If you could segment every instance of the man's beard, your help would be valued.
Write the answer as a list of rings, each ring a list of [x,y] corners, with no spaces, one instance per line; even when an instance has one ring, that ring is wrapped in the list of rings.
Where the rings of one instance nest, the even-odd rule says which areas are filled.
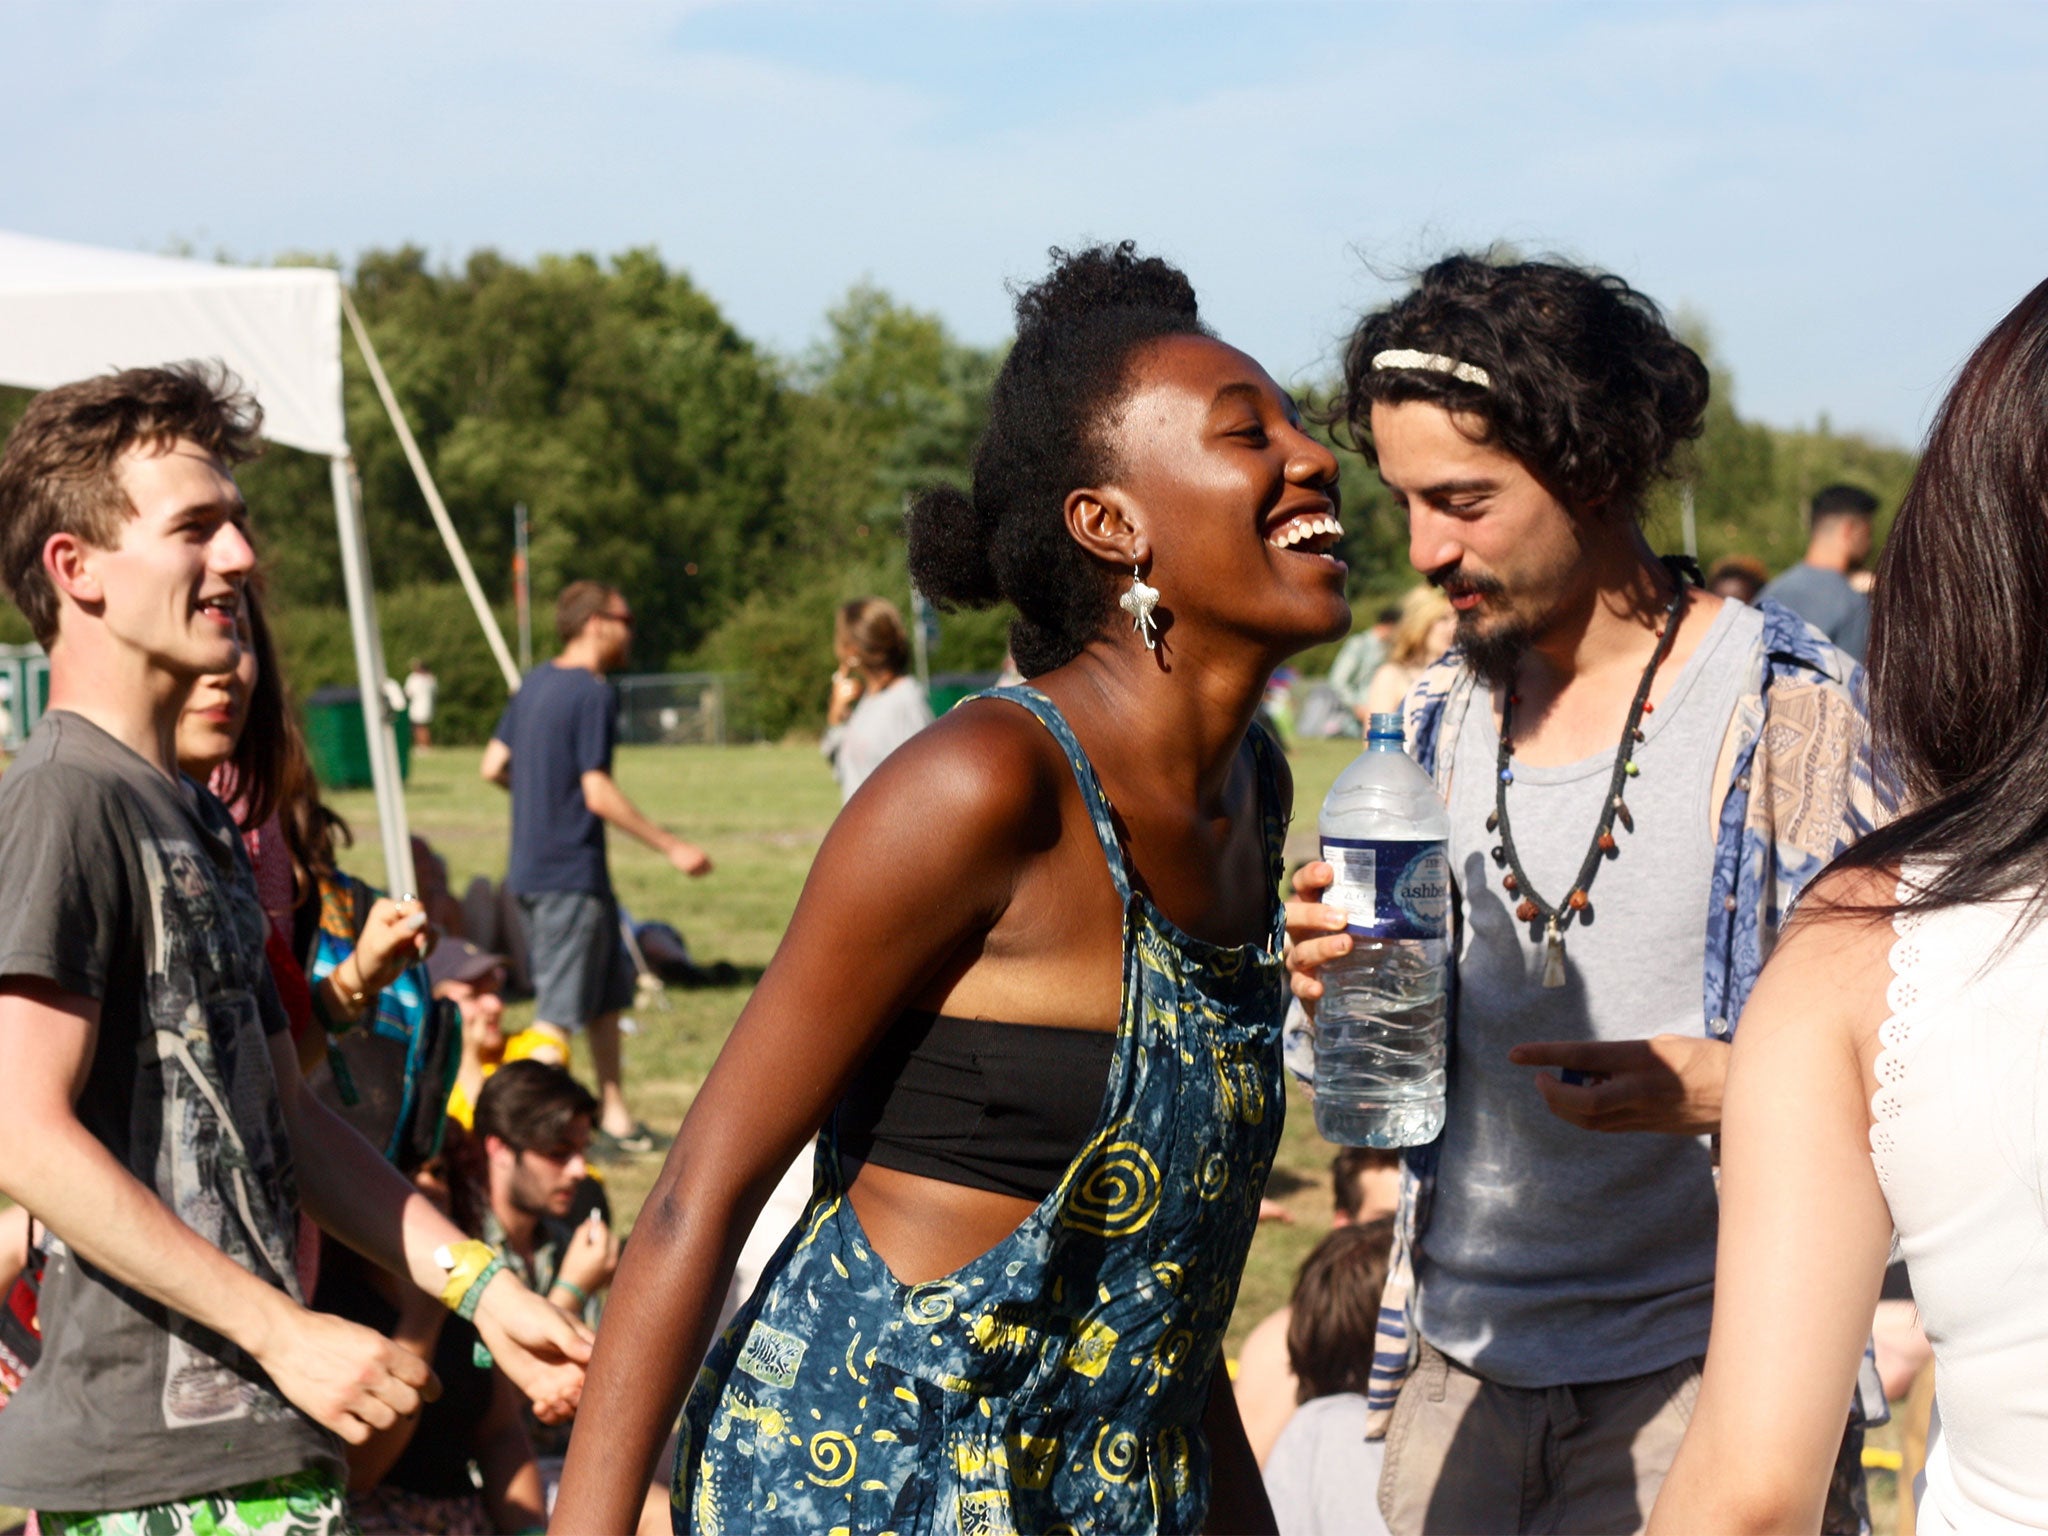
[[[1507,688],[1513,685],[1519,662],[1533,643],[1533,634],[1529,626],[1518,618],[1505,619],[1482,631],[1477,613],[1459,616],[1455,638],[1465,661],[1483,682],[1493,687]]]
[[[1499,601],[1507,595],[1505,585],[1491,576],[1452,573],[1439,581],[1433,578],[1441,589],[1476,594],[1483,599],[1481,607],[1458,614],[1454,640],[1468,666],[1489,686],[1511,687],[1519,662],[1533,642],[1533,630],[1525,621],[1512,615],[1498,619],[1489,627],[1482,628],[1486,603]]]

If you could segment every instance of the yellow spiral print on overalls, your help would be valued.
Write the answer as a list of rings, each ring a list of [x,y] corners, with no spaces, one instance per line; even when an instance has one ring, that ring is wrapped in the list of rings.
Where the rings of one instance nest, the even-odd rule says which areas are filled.
[[[812,1202],[707,1362],[687,1403],[672,1509],[677,1532],[977,1536],[1074,1536],[1199,1530],[1209,1501],[1209,1454],[1200,1425],[1282,1119],[1277,1036],[1284,1008],[1277,749],[1254,728],[1261,814],[1275,896],[1265,943],[1226,949],[1185,936],[1131,885],[1106,798],[1064,719],[1045,697],[1022,687],[988,693],[1030,709],[1062,745],[1079,783],[1124,908],[1124,981],[1118,1041],[1095,1130],[1053,1192],[1004,1242],[948,1277],[905,1287],[873,1252],[845,1195],[833,1128],[821,1135]]]

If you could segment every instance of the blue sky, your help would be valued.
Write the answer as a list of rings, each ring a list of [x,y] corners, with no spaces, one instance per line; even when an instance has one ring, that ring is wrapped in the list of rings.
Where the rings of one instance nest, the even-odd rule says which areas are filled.
[[[1789,425],[1819,418],[1911,443],[1970,345],[2048,270],[2048,5],[1972,4],[1369,3],[726,4],[158,0],[149,4],[0,0],[0,228],[155,251],[178,241],[259,261],[294,249],[353,254],[411,240],[450,262],[483,245],[515,255],[653,245],[697,280],[750,336],[790,353],[816,338],[824,310],[865,277],[981,342],[1007,331],[1006,281],[1038,272],[1049,244],[1131,236],[1187,266],[1215,326],[1289,380],[1324,374],[1349,318],[1390,291],[1380,276],[1453,246],[1501,239],[1598,263],[1708,323],[1746,414]]]

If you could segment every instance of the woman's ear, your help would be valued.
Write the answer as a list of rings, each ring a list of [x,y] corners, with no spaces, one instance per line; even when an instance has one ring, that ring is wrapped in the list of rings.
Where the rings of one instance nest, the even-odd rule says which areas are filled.
[[[1069,534],[1089,554],[1121,569],[1142,566],[1150,560],[1150,544],[1140,519],[1116,490],[1085,488],[1069,492],[1062,507]]]

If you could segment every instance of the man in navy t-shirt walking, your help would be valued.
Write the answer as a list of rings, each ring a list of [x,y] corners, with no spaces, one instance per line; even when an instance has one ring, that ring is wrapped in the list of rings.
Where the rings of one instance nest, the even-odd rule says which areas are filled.
[[[481,761],[482,776],[512,791],[512,835],[507,887],[518,896],[528,919],[537,999],[535,1025],[554,1048],[532,1053],[567,1064],[569,1034],[587,1028],[602,1099],[596,1144],[623,1151],[652,1150],[654,1138],[628,1111],[622,1088],[619,1013],[634,996],[635,972],[624,943],[607,861],[604,823],[615,825],[656,851],[686,876],[704,875],[712,866],[705,852],[649,820],[619,789],[611,774],[617,717],[616,696],[603,677],[628,659],[633,619],[623,595],[599,582],[576,581],[560,592],[555,611],[562,653],[529,672],[503,714]]]

